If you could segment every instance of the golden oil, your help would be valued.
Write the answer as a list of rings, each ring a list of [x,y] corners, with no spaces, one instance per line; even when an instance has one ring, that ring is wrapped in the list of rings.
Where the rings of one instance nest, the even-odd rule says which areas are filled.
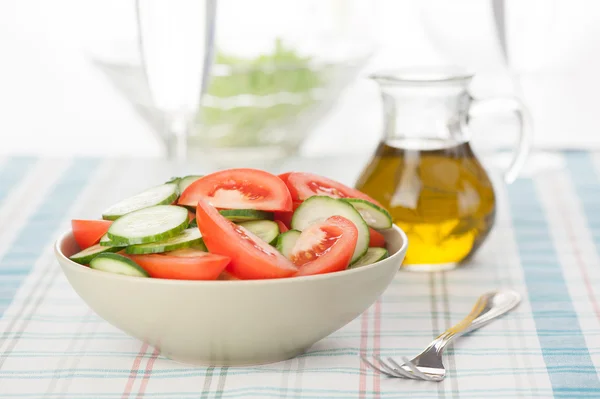
[[[437,139],[398,139],[382,142],[358,181],[356,187],[380,202],[389,210],[395,223],[407,233],[409,240],[409,246],[403,267],[423,271],[451,269],[471,256],[481,244],[491,230],[495,217],[495,196],[491,180],[467,142]]]

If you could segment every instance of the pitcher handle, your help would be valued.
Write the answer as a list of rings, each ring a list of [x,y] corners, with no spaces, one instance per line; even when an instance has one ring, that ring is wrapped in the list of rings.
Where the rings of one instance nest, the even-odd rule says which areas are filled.
[[[516,97],[512,96],[497,96],[483,99],[473,99],[468,113],[470,114],[474,108],[481,106],[491,106],[497,103],[502,103],[508,105],[516,115],[519,121],[520,127],[518,143],[515,153],[511,163],[503,175],[504,179],[507,184],[511,184],[518,176],[525,163],[533,144],[533,136],[532,119],[528,109],[522,101]],[[497,105],[492,108],[499,109]]]

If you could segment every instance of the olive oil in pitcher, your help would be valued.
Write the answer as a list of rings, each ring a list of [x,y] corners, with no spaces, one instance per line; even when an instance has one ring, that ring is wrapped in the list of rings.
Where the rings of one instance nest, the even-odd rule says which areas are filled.
[[[493,226],[496,212],[496,200],[491,180],[469,144],[470,135],[468,123],[473,105],[489,103],[499,98],[475,101],[466,90],[472,76],[457,68],[420,68],[379,73],[372,77],[380,86],[384,112],[384,135],[374,155],[356,183],[357,188],[377,200],[390,211],[395,224],[406,232],[409,242],[403,268],[418,271],[432,271],[453,269],[472,256],[485,240]],[[514,109],[521,121],[520,141],[516,156],[504,177],[510,184],[522,166],[531,144],[528,114],[519,102]]]
[[[378,200],[389,210],[395,223],[405,231],[409,239],[409,247],[403,267],[440,270],[450,268],[465,259],[478,248],[492,228],[495,214],[495,198],[492,184],[467,142],[459,143],[434,139],[429,140],[423,139],[416,140],[405,139],[387,141],[380,144],[371,162],[357,183],[357,188]]]

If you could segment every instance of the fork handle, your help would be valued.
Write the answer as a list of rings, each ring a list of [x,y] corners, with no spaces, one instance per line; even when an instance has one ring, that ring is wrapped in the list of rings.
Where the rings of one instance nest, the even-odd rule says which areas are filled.
[[[469,314],[461,321],[447,330],[439,336],[431,343],[430,348],[441,354],[445,347],[456,338],[474,330],[478,329],[510,311],[518,305],[521,299],[520,295],[516,292],[511,290],[502,290],[500,291],[494,291],[486,293],[480,296]]]

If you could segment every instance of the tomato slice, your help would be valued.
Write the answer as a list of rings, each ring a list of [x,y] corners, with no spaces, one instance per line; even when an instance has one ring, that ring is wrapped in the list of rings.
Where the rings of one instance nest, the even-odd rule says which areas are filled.
[[[229,273],[241,279],[262,279],[290,277],[297,272],[298,268],[273,247],[266,243],[243,227],[235,224],[224,217],[212,206],[203,200],[199,200],[196,210],[196,216],[206,247],[213,253],[224,255],[232,259],[227,268]]]
[[[215,207],[221,209],[250,209],[270,211],[292,211],[292,202],[290,194],[284,182],[276,176],[262,170],[237,168],[225,170],[206,175],[193,183],[182,193],[178,201],[179,205],[196,206],[199,199],[207,200]]]
[[[363,199],[383,207],[379,202],[358,190],[347,186],[333,180],[317,175],[309,173],[291,172],[287,177],[286,184],[291,194],[293,201],[303,201],[308,198],[315,195],[321,195],[336,198],[358,198]]]
[[[289,229],[283,222],[279,220],[275,220],[275,221],[278,225],[280,234],[289,231]]]
[[[106,234],[109,227],[112,223],[112,221],[104,220],[81,220],[75,219],[71,221],[72,230],[74,238],[77,243],[82,250],[98,243],[104,234]]]
[[[358,239],[358,231],[354,223],[343,217],[339,216],[333,216],[322,222],[313,224],[302,232],[291,252],[290,258],[299,269],[297,276],[310,275],[334,272],[343,270],[347,268],[353,255],[354,250]]]
[[[374,228],[369,228],[370,236],[369,248],[370,247],[385,247],[385,237],[379,232],[373,229]]]
[[[277,176],[285,183],[287,183],[287,180],[290,174],[295,172],[287,172]]]
[[[224,256],[205,252],[195,249],[188,248],[165,253],[142,255],[126,255],[131,259],[145,269],[151,277],[155,278],[185,280],[215,280],[226,267],[230,259]]]

